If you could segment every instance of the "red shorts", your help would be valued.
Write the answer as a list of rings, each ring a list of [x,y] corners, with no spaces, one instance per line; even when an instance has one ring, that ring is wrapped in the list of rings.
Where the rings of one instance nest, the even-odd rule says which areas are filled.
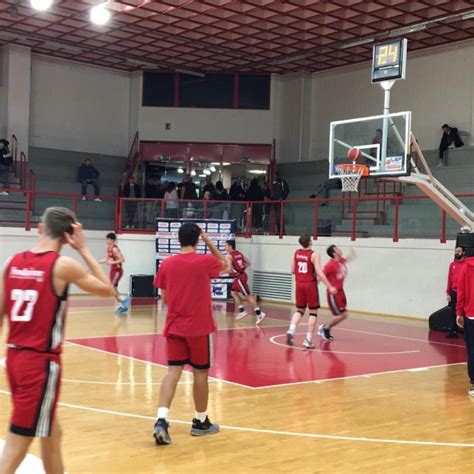
[[[317,284],[316,282],[310,282],[306,283],[296,283],[296,308],[305,308],[307,307],[311,310],[315,310],[320,307],[319,300],[319,296]]]
[[[42,438],[50,436],[52,426],[55,415],[60,389],[61,367],[59,355],[39,353],[31,350],[23,349],[9,349],[7,353],[7,374],[12,394],[13,407],[10,430],[17,435]]]
[[[115,288],[117,288],[120,280],[122,278],[123,274],[123,268],[115,269],[111,267],[110,274],[110,280]]]
[[[248,296],[252,294],[251,293],[248,283],[248,278],[247,274],[243,273],[238,277],[234,280],[233,285],[232,283],[231,291],[234,291],[244,296]]]
[[[188,364],[197,369],[207,369],[211,368],[213,347],[212,342],[212,335],[196,336],[180,336],[171,334],[166,337],[167,343],[167,350],[168,366],[182,366]]]
[[[337,293],[333,295],[327,292],[327,297],[328,305],[331,311],[334,316],[338,316],[342,314],[342,313],[346,311],[347,301],[345,293],[343,289],[337,291]]]

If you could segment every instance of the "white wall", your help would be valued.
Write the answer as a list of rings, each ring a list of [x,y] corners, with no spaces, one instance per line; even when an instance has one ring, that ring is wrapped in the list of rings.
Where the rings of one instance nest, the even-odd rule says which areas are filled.
[[[139,116],[139,130],[141,140],[184,141],[230,143],[265,144],[271,144],[274,136],[274,116],[273,111],[278,100],[278,85],[276,80],[272,79],[270,110],[201,109],[189,108],[140,107]],[[165,123],[171,123],[171,130],[165,130]]]
[[[349,303],[349,308],[356,311],[415,317],[426,319],[432,312],[446,305],[445,289],[448,266],[453,256],[454,243],[441,244],[434,240],[403,240],[396,244],[387,239],[359,240],[353,243],[345,238],[320,238],[312,247],[321,254],[323,264],[328,258],[325,251],[327,246],[333,243],[345,250],[350,246],[355,247],[359,257],[349,265],[349,274],[345,285]],[[298,246],[297,237],[286,237],[280,241],[277,237],[265,236],[258,236],[251,239],[238,239],[238,248],[252,260],[252,270],[289,273],[292,256]],[[155,244],[153,235],[120,235],[118,244],[126,259],[124,267],[125,273],[119,288],[121,292],[129,292],[129,275],[134,274],[155,274]],[[37,239],[36,229],[29,232],[19,229],[0,228],[0,265],[4,263],[9,256],[34,246]],[[86,234],[91,251],[98,260],[105,255],[104,233],[91,231]],[[326,306],[324,289],[320,289],[322,304]],[[66,247],[65,254],[75,256],[74,252]],[[78,293],[77,289],[73,289],[72,293]]]
[[[67,61],[32,55],[30,145],[34,146],[111,155],[127,155],[130,147],[130,136],[131,82],[129,74]]]
[[[350,246],[354,247],[358,255],[357,259],[349,265],[349,274],[345,284],[348,301],[348,308],[356,311],[413,317],[427,319],[431,313],[446,305],[445,292],[448,266],[453,257],[454,242],[442,244],[435,240],[403,240],[396,244],[387,239],[363,239],[353,242],[346,238],[321,238],[314,242],[313,249],[320,253],[323,265],[328,259],[326,252],[327,245],[335,244],[347,251]],[[252,260],[252,270],[283,273],[290,273],[291,260],[295,249],[299,248],[297,237],[286,237],[280,241],[275,237],[258,236],[251,239],[239,239],[238,248]],[[327,306],[324,288],[320,287],[323,306]]]
[[[470,134],[466,139],[466,144],[474,144],[474,42],[469,42],[417,52],[409,53],[408,58],[406,79],[397,81],[392,90],[391,105],[391,112],[412,110],[412,128],[423,149],[437,149],[441,136],[441,125],[447,122]],[[312,75],[311,111],[309,120],[297,121],[298,115],[307,116],[304,107],[308,105],[306,100],[299,104],[301,97],[301,79],[289,79],[280,96],[282,116],[285,109],[289,113],[288,117],[294,117],[294,121],[286,127],[280,127],[278,157],[280,162],[289,162],[307,160],[326,160],[328,156],[329,124],[331,121],[383,114],[383,92],[380,86],[370,84],[370,63],[363,64]],[[303,133],[301,126],[305,127],[310,123],[310,135]],[[307,154],[298,151],[307,147],[311,150]],[[303,136],[303,144],[296,140],[298,136]],[[286,90],[293,81],[292,90]],[[281,81],[285,85],[285,77]]]

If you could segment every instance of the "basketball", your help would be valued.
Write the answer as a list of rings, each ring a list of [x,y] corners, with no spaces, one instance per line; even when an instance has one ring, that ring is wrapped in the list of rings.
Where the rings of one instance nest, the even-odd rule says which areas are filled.
[[[348,151],[347,155],[348,159],[349,159],[355,162],[356,161],[361,157],[361,153],[360,149],[356,148],[352,148]]]

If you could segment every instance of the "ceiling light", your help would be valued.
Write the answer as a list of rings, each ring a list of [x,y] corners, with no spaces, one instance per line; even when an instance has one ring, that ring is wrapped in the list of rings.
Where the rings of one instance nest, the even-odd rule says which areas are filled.
[[[210,169],[210,171],[214,173],[215,171],[216,173],[216,167],[215,166],[211,166]]]
[[[205,76],[205,74],[200,72],[184,69],[178,68],[174,71],[183,74],[189,75],[197,77],[204,78]]]
[[[389,33],[389,37],[400,36],[424,30],[428,27],[428,23],[420,23],[422,24],[414,25],[410,26],[393,30]]]
[[[199,174],[199,177],[204,178],[206,177],[206,174],[202,173],[203,174]]]
[[[474,10],[461,14],[460,18],[463,20],[474,18]]]
[[[192,170],[190,174],[192,175],[190,176],[196,176],[196,171],[194,170]]]
[[[207,176],[211,175],[211,171],[207,169],[206,169],[202,172]]]
[[[212,162],[211,164],[216,166],[220,166],[222,164],[219,162]]]
[[[342,44],[340,47],[341,49],[345,49],[363,45],[374,42],[374,38],[372,37],[370,38],[365,38],[358,40]]]
[[[262,175],[267,173],[267,171],[266,170],[252,169],[254,170],[250,170],[249,173],[258,175]]]
[[[223,166],[228,166],[232,164],[228,162],[223,162],[223,164],[222,162]]]
[[[93,7],[90,11],[90,18],[93,23],[97,25],[105,25],[109,20],[111,15],[109,11],[102,5],[100,5]]]
[[[273,63],[276,65],[288,64],[289,63],[299,61],[305,59],[306,59],[307,55],[305,54],[299,54],[301,55],[294,56],[290,56],[275,60]]]
[[[44,11],[50,8],[53,2],[53,0],[30,0],[31,6],[35,9],[40,11]]]
[[[181,167],[180,166],[177,170],[177,171],[179,174],[183,174],[184,173],[184,169]]]

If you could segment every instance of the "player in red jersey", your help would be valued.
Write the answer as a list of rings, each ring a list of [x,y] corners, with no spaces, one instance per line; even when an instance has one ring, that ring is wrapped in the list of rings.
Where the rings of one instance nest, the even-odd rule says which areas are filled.
[[[331,312],[334,316],[330,322],[324,325],[320,325],[318,329],[318,333],[323,339],[330,340],[334,339],[330,331],[333,327],[339,324],[348,317],[346,309],[347,301],[343,286],[345,278],[347,274],[347,268],[346,264],[355,258],[356,254],[353,248],[345,259],[341,251],[336,245],[332,245],[327,248],[327,253],[331,259],[324,267],[324,272],[331,285],[335,287],[337,291],[333,294],[327,292],[327,301]]]
[[[248,277],[246,270],[251,264],[250,262],[240,251],[236,250],[235,240],[226,241],[225,249],[227,253],[226,258],[231,268],[230,275],[234,280],[231,289],[231,293],[236,305],[239,309],[239,313],[236,317],[236,320],[240,320],[244,318],[248,315],[243,304],[246,300],[251,306],[256,316],[256,325],[260,324],[267,315],[260,309],[255,296],[251,294],[250,288],[248,284]]]
[[[9,321],[9,332],[7,340],[7,373],[12,395],[13,408],[10,428],[0,464],[0,473],[13,474],[23,460],[34,437],[40,437],[43,464],[46,472],[57,474],[64,472],[60,446],[61,430],[55,413],[58,400],[61,378],[61,355],[69,284],[74,284],[86,292],[103,297],[110,297],[116,294],[106,275],[87,247],[81,226],[70,210],[63,208],[48,208],[42,216],[42,221],[38,226],[40,237],[39,243],[31,250],[14,255],[7,264],[0,285],[0,330],[4,314]],[[68,244],[82,257],[89,270],[90,274],[73,258],[58,255],[64,244]]]
[[[328,287],[328,291],[335,292],[334,288],[329,284],[328,280],[324,274],[321,267],[319,254],[311,249],[312,241],[311,236],[307,235],[303,235],[298,239],[302,249],[296,250],[292,261],[292,272],[295,276],[296,284],[296,311],[293,315],[287,334],[287,344],[292,347],[297,326],[308,307],[309,311],[308,330],[305,339],[303,343],[303,347],[309,349],[314,348],[313,337],[316,325],[317,311],[320,306],[317,284],[317,276]]]
[[[210,280],[229,270],[228,263],[224,257],[215,247],[207,235],[194,223],[185,223],[180,227],[178,235],[181,247],[181,253],[168,258],[161,263],[155,281],[155,286],[161,290],[161,297],[167,308],[165,327],[163,333],[166,339],[168,364],[168,372],[162,382],[159,398],[159,406],[153,432],[156,443],[162,445],[172,443],[168,430],[168,414],[184,364],[189,364],[193,369],[193,393],[196,412],[192,422],[191,435],[198,436],[217,433],[220,426],[211,423],[207,414],[208,400],[208,371],[211,366],[212,356],[212,334],[216,329],[212,311],[211,287]],[[201,255],[196,253],[199,237],[207,246],[213,255]]]
[[[109,277],[114,287],[118,290],[118,286],[123,274],[123,268],[122,264],[125,262],[125,258],[116,244],[117,237],[115,233],[109,233],[106,235],[107,251],[107,257],[99,261],[99,263],[110,265],[110,272]],[[115,312],[120,315],[128,312],[130,300],[130,297],[117,293],[116,299],[119,304]]]

